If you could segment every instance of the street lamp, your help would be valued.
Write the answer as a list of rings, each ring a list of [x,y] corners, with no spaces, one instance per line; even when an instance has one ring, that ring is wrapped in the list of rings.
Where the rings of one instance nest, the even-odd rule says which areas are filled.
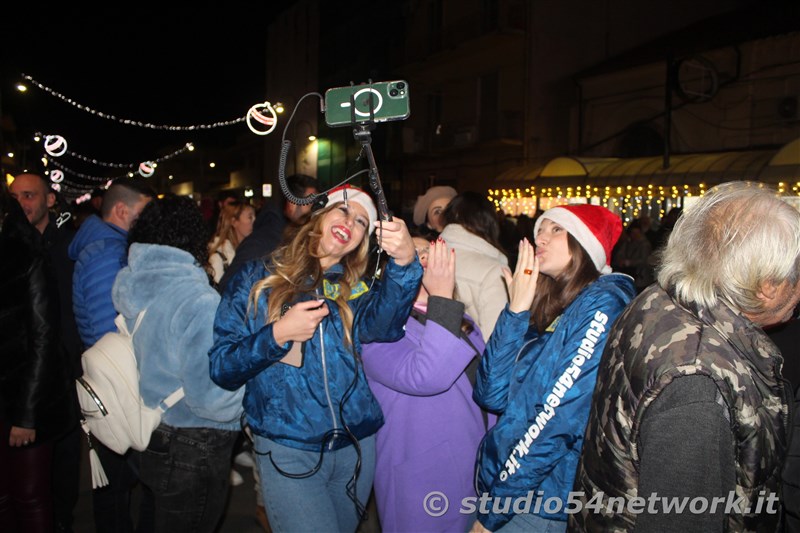
[[[316,176],[317,172],[318,144],[318,140],[315,134],[314,128],[309,121],[301,119],[297,121],[296,131],[296,139],[303,141],[295,142],[295,172],[312,176]]]

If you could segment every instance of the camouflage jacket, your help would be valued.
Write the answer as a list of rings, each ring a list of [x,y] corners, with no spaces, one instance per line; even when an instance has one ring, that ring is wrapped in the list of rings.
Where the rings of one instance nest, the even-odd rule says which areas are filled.
[[[722,303],[712,310],[682,306],[660,287],[654,284],[633,301],[611,330],[599,372],[574,490],[581,492],[582,512],[570,516],[570,529],[592,531],[624,531],[634,529],[636,516],[625,505],[621,512],[607,513],[608,497],[628,500],[644,495],[638,495],[639,431],[645,410],[675,377],[697,374],[713,379],[728,410],[735,447],[736,500],[741,502],[740,511],[727,514],[726,531],[775,531],[780,515],[760,512],[757,503],[761,492],[778,493],[781,463],[786,447],[789,408],[780,374],[782,359],[777,348],[757,325]],[[594,509],[587,502],[600,503]]]

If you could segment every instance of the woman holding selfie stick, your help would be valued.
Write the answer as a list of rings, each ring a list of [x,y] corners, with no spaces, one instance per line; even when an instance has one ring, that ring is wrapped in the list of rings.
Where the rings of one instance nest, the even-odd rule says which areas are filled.
[[[372,487],[375,459],[375,434],[384,421],[380,407],[369,389],[359,357],[362,342],[389,342],[400,339],[423,273],[411,238],[403,220],[379,221],[373,200],[360,189],[344,186],[329,193],[326,207],[313,213],[304,225],[293,228],[267,264],[257,260],[248,264],[231,279],[218,310],[215,325],[215,343],[210,352],[212,379],[229,390],[245,385],[245,418],[253,433],[264,501],[273,531],[355,531]],[[376,227],[379,246],[390,256],[381,277],[372,287],[362,280],[368,260],[368,238]]]

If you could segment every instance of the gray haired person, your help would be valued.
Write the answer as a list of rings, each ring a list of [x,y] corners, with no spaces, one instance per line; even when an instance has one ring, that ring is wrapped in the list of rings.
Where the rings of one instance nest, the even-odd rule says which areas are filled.
[[[589,421],[575,483],[579,511],[569,517],[569,528],[578,531],[775,531],[780,525],[779,491],[781,467],[786,450],[792,387],[781,377],[782,355],[761,328],[788,320],[800,298],[800,213],[765,186],[749,182],[730,182],[715,187],[682,214],[668,240],[657,271],[658,282],[638,296],[614,324],[600,364]]]

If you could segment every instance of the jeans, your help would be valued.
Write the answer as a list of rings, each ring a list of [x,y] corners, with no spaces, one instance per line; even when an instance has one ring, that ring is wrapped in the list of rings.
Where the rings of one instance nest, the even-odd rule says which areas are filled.
[[[153,493],[155,502],[155,531],[169,533],[194,532],[213,532],[224,512],[229,488],[229,480],[233,448],[239,432],[205,428],[175,428],[162,423],[156,428],[146,451],[137,453],[140,479]]]
[[[132,533],[134,529],[134,522],[131,515],[131,501],[132,491],[136,485],[138,477],[136,471],[129,461],[132,454],[120,455],[111,450],[93,438],[92,443],[98,455],[109,482],[107,486],[92,490],[93,511],[96,533]],[[135,530],[139,533],[150,533],[152,529],[152,495],[149,490],[143,490],[142,499],[138,517],[138,524]]]
[[[56,532],[72,532],[73,512],[78,502],[80,490],[80,477],[81,447],[84,434],[77,423],[73,428],[54,442],[53,463],[53,476],[52,483],[54,514],[56,523]]]
[[[566,531],[567,527],[567,521],[545,519],[536,514],[517,514],[507,523],[496,532],[501,533],[562,533]]]
[[[348,494],[347,486],[354,474],[358,456],[355,446],[351,445],[337,450],[324,452],[319,470],[312,475],[301,479],[291,478],[278,472],[272,462],[287,474],[300,474],[310,472],[320,460],[320,452],[310,452],[284,446],[256,435],[254,444],[261,481],[261,490],[270,525],[274,532],[318,532],[323,531],[354,532],[361,522],[355,504]],[[359,440],[361,451],[361,467],[355,490],[360,504],[365,507],[372,488],[375,465],[375,435]]]

